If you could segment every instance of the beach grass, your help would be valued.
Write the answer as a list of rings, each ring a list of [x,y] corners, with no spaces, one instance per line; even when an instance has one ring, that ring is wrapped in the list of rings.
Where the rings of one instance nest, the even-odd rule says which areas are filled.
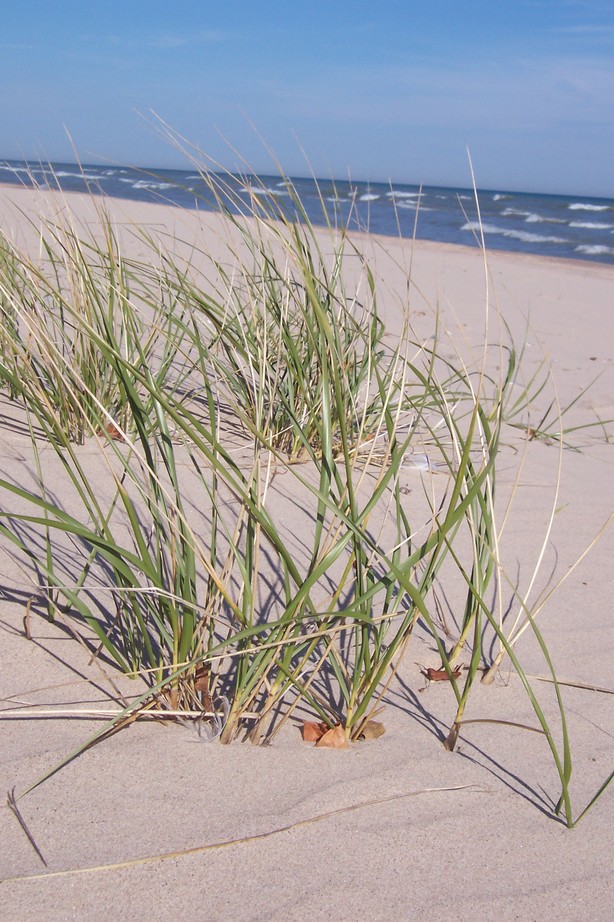
[[[552,513],[525,590],[509,577],[499,545],[514,505],[514,490],[502,516],[496,488],[502,439],[551,380],[530,377],[521,397],[515,389],[522,358],[502,323],[492,324],[487,293],[483,347],[470,357],[442,331],[436,307],[429,338],[414,330],[410,301],[400,305],[397,335],[391,340],[378,305],[384,293],[361,241],[338,226],[315,232],[294,196],[292,213],[262,196],[246,195],[237,204],[220,176],[198,165],[224,215],[225,238],[213,253],[205,240],[178,256],[176,241],[135,226],[129,234],[148,254],[137,259],[117,233],[104,201],[96,203],[97,230],[86,234],[70,216],[40,219],[38,256],[23,251],[4,235],[0,240],[0,381],[6,397],[20,406],[30,439],[33,483],[20,482],[18,474],[1,478],[0,534],[29,559],[50,618],[68,619],[97,656],[135,678],[139,691],[86,745],[146,708],[192,720],[206,738],[271,742],[291,715],[313,720],[335,745],[345,746],[370,734],[417,629],[427,636],[438,657],[437,678],[448,680],[454,701],[445,747],[454,750],[475,680],[490,679],[506,655],[521,679],[561,782],[556,807],[570,827],[576,820],[570,793],[572,761],[562,698],[547,645],[535,619],[557,586],[534,596],[559,495],[554,483]],[[515,642],[527,630],[542,652],[557,697],[556,729],[523,667]],[[452,586],[464,613],[453,635],[440,617],[437,591]],[[538,429],[558,440],[560,463],[567,434],[554,396]],[[519,611],[511,630],[503,612],[508,603]],[[503,336],[493,347],[490,329],[496,326]],[[407,472],[416,479],[408,503]]]

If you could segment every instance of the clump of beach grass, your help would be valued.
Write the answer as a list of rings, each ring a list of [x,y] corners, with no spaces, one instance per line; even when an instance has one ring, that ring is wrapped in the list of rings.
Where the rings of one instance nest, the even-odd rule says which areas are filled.
[[[571,757],[562,700],[548,650],[534,618],[545,601],[529,602],[535,574],[524,593],[507,581],[500,543],[509,508],[500,525],[496,503],[497,463],[519,355],[510,341],[495,348],[500,372],[493,374],[487,325],[482,352],[469,360],[458,350],[444,358],[436,309],[433,314],[434,339],[422,340],[412,329],[410,303],[403,303],[399,337],[390,345],[378,306],[381,288],[367,256],[343,227],[316,233],[294,196],[292,213],[258,195],[234,208],[229,185],[201,165],[200,169],[225,216],[226,249],[215,257],[202,245],[179,258],[174,242],[133,227],[152,258],[135,261],[117,236],[108,210],[99,206],[100,230],[84,239],[71,222],[45,224],[38,259],[2,239],[0,303],[5,321],[0,346],[0,376],[10,398],[22,406],[31,434],[36,486],[1,478],[0,533],[30,559],[48,599],[50,615],[72,616],[95,651],[144,683],[142,692],[92,739],[100,737],[145,707],[188,716],[225,744],[244,735],[256,743],[270,741],[293,713],[308,712],[346,743],[359,739],[378,713],[419,622],[437,651],[456,702],[446,747],[454,749],[474,681],[490,663],[487,651],[494,635],[520,676],[554,760],[562,787],[558,806],[569,826],[576,821],[570,798]],[[515,650],[516,624],[509,635],[503,620],[504,589],[513,593],[526,629],[535,635],[555,684],[563,743],[559,744]],[[436,588],[443,579],[462,587],[464,616],[452,645],[438,617]],[[420,467],[420,500],[407,505],[403,475]],[[47,478],[54,466],[64,477],[67,501],[51,495]],[[53,446],[54,462],[42,458],[42,443]],[[287,521],[287,502],[295,504],[294,528]],[[456,668],[462,650],[469,660],[463,673]],[[96,460],[83,454],[85,438]]]
[[[165,302],[169,289],[152,286],[153,276],[141,266],[124,258],[117,234],[102,202],[94,199],[98,237],[79,227],[65,208],[60,214],[41,215],[35,231],[39,248],[38,258],[19,251],[3,232],[0,236],[0,298],[2,325],[0,380],[14,396],[27,394],[27,405],[46,419],[46,425],[61,441],[66,437],[80,444],[95,429],[115,420],[124,428],[131,428],[127,396],[105,353],[107,346],[118,349],[124,359],[137,366],[143,365],[162,389],[180,388],[184,373],[181,362],[182,316],[176,304]],[[156,416],[149,405],[150,419]]]

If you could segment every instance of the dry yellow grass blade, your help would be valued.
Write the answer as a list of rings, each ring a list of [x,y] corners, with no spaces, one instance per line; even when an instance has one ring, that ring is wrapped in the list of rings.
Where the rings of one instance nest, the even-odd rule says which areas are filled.
[[[265,832],[253,835],[151,856],[147,856],[116,863],[13,877],[2,879],[4,883],[31,880],[37,880],[118,870],[140,866],[166,860],[180,858],[242,844],[247,844],[259,841],[281,833],[286,832],[367,807],[380,805],[411,797],[433,793],[455,792],[465,790],[481,794],[488,793],[489,789],[473,784],[435,788],[427,788],[360,802],[320,814]]]

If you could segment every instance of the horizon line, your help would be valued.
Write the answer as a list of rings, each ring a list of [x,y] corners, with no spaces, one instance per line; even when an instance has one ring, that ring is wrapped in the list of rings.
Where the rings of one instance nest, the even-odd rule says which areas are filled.
[[[342,182],[352,184],[387,186],[391,188],[395,185],[407,186],[419,189],[433,188],[474,192],[506,194],[539,195],[558,197],[600,198],[609,201],[614,201],[614,193],[610,195],[600,193],[548,191],[494,186],[451,185],[447,183],[384,179],[345,178],[330,176],[302,175],[280,170],[275,173],[263,172],[254,170],[238,171],[227,169],[220,165],[218,169],[201,170],[218,175],[227,175],[235,177],[253,176],[259,178],[277,178],[315,182]],[[193,173],[202,172],[197,165],[188,170],[174,166],[146,165],[138,165],[122,162],[71,160],[55,160],[38,157],[26,158],[0,157],[0,168],[5,164],[24,164],[29,167],[35,164],[42,169],[49,167],[53,173],[53,166],[71,166],[82,172],[88,167],[119,170],[124,169],[139,171],[154,176],[164,172]]]

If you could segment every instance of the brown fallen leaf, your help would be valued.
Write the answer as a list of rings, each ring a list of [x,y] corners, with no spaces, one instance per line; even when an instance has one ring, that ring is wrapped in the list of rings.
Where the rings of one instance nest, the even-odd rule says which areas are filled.
[[[123,442],[125,442],[125,438],[118,428],[111,422],[107,422],[104,427],[98,429],[96,434],[100,436],[105,434],[112,440]]]
[[[349,748],[348,742],[345,733],[344,729],[340,724],[332,728],[327,730],[315,744],[315,747],[339,749],[345,749]]]
[[[368,720],[364,725],[358,737],[359,740],[369,740],[376,739],[383,735],[386,731],[384,724],[378,721],[372,720]]]
[[[322,722],[303,720],[302,736],[304,741],[309,742],[316,742],[326,733],[329,728],[325,722]]]
[[[448,673],[443,669],[436,669],[429,667],[424,670],[424,673],[429,681],[449,681]],[[452,671],[452,676],[456,679],[460,678],[462,674],[462,667],[458,667]]]

